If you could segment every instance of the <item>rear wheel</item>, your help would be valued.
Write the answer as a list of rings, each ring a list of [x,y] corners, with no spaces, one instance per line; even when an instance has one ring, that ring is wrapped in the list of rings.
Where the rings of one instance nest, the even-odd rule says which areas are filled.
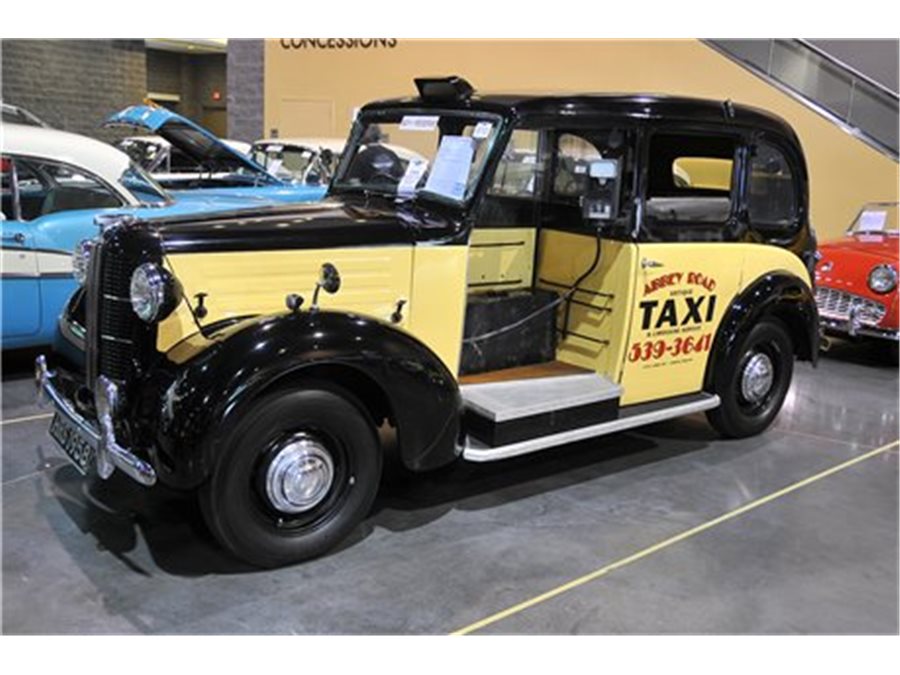
[[[776,319],[767,319],[759,323],[750,330],[726,361],[717,365],[718,371],[714,376],[715,392],[721,398],[721,406],[706,413],[707,417],[714,428],[725,437],[734,438],[746,437],[760,433],[770,426],[781,409],[791,382],[794,361],[792,341],[784,325]]]
[[[200,499],[206,521],[217,540],[234,555],[254,565],[272,567],[316,557],[337,546],[367,515],[378,489],[382,460],[372,422],[348,393],[323,385],[268,394],[246,410],[220,455],[212,477],[201,490]]]

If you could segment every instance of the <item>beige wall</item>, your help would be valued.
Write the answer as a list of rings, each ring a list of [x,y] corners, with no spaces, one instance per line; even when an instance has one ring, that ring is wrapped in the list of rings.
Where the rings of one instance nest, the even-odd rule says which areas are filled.
[[[580,91],[669,93],[731,100],[764,108],[788,119],[799,135],[809,163],[813,222],[822,241],[838,237],[865,201],[896,201],[898,197],[898,164],[865,145],[815,113],[696,40],[398,40],[393,48],[383,45],[350,49],[310,47],[286,50],[279,39],[267,40],[265,67],[265,130],[278,129],[279,135],[321,135],[346,136],[354,109],[372,99],[414,95],[413,76],[461,74],[481,91],[550,92]]]

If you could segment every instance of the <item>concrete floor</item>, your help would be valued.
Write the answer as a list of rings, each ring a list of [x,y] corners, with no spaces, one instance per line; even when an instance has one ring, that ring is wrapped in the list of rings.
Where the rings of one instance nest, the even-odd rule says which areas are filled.
[[[8,634],[116,633],[207,634],[211,633],[342,634],[447,633],[481,620],[887,443],[898,438],[898,371],[858,345],[838,345],[816,370],[799,364],[788,402],[775,427],[759,437],[741,441],[719,441],[700,415],[496,465],[460,465],[422,477],[395,476],[386,481],[373,513],[346,546],[324,559],[275,571],[250,570],[238,565],[216,549],[191,502],[176,495],[143,492],[124,479],[87,482],[69,466],[47,436],[48,420],[34,406],[28,367],[6,360],[3,387],[2,630]],[[480,633],[679,633],[898,633],[898,450],[894,447],[659,550],[555,597],[478,629]]]

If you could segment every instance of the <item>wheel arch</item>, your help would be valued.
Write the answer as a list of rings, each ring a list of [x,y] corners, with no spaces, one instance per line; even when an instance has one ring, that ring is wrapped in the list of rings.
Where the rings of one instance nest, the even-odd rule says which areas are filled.
[[[796,358],[817,363],[819,348],[819,321],[817,308],[812,290],[807,282],[790,272],[771,272],[760,277],[747,286],[729,305],[719,325],[705,372],[704,383],[706,389],[711,390],[716,371],[721,364],[725,363],[740,340],[756,323],[768,317],[776,318],[785,326],[790,336]]]
[[[457,381],[437,355],[413,336],[376,320],[338,312],[318,311],[256,318],[181,366],[159,383],[144,410],[156,407],[158,433],[154,435],[172,468],[168,482],[179,487],[195,487],[209,476],[227,434],[247,404],[275,388],[314,379],[332,383],[350,393],[370,416],[374,425],[388,418],[396,429],[399,455],[406,468],[419,471],[439,467],[456,459],[461,403]]]

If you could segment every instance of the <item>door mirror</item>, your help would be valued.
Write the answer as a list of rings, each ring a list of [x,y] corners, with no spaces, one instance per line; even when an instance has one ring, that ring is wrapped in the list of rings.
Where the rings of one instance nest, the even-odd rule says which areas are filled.
[[[321,268],[319,286],[329,294],[334,294],[340,289],[341,283],[340,275],[338,270],[332,263],[324,263]]]

